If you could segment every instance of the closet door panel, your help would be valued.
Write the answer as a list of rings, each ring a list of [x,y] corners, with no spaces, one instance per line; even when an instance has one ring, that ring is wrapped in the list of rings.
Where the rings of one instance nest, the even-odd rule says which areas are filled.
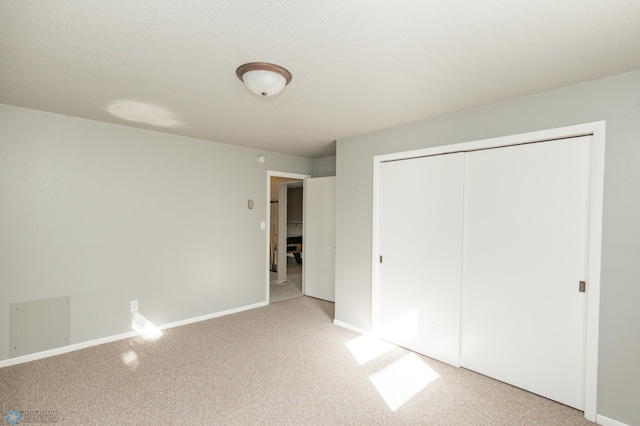
[[[381,259],[379,266],[377,293],[373,296],[378,305],[374,307],[374,330],[381,337],[391,342],[450,364],[459,366],[460,316],[464,167],[464,154],[460,153],[390,162],[381,164],[379,178],[379,230],[378,234]]]
[[[579,291],[579,282],[586,280],[586,264],[589,197],[590,136],[466,153],[466,166],[461,364],[465,367],[582,410],[584,402],[584,370],[585,294]]]

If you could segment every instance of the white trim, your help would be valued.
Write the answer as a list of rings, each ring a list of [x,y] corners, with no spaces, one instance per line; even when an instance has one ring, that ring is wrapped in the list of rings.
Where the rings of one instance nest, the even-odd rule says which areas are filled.
[[[304,180],[311,177],[310,175],[276,171],[272,170],[267,170],[266,188],[267,186],[266,195],[267,193],[266,203],[266,219],[265,248],[266,255],[265,259],[266,283],[265,304],[270,304],[270,223],[270,219],[271,213],[270,209],[271,199],[271,176],[298,179],[303,180],[303,193],[304,191]],[[304,295],[304,267],[303,265],[302,290]],[[304,234],[304,218],[303,220],[303,236]],[[303,198],[303,213],[304,211],[304,196]]]
[[[40,352],[25,355],[0,361],[0,368],[6,367],[58,355],[90,347],[104,344],[137,336],[139,334],[133,331],[132,331],[125,333],[106,337],[74,344]]]
[[[287,178],[304,180],[311,177],[310,175],[304,174],[285,172],[271,170],[267,170],[267,174],[269,177],[272,176]]]
[[[371,280],[371,314],[370,323],[371,333],[375,335],[378,330],[379,306],[379,302],[379,252],[380,254],[379,245],[378,224],[379,220],[379,179],[380,165],[382,161],[378,156],[374,156],[373,161],[373,176],[372,221],[372,244],[371,263],[372,267]]]
[[[597,415],[596,423],[599,425],[604,426],[630,426],[626,424],[606,417],[605,416]]]
[[[307,187],[306,189],[307,182],[305,181],[311,177],[307,177],[302,182],[303,187],[302,204],[302,208],[303,228],[302,232],[303,238],[303,245],[307,234],[307,227],[308,221],[306,216],[307,210],[306,205]],[[303,261],[302,266],[301,289],[302,295],[306,295],[306,264],[303,257],[302,259]],[[303,252],[300,256],[304,256],[304,244],[303,246]]]
[[[344,322],[334,319],[333,322],[336,325],[359,334],[365,334],[369,332]]]
[[[573,137],[591,135],[604,130],[605,121],[594,122],[527,133],[454,144],[445,145],[409,151],[378,155],[373,157],[374,162],[382,162],[407,159],[428,156],[493,148],[529,143]]]
[[[181,326],[216,318],[233,314],[269,305],[265,302],[258,302],[258,303],[247,305],[218,312],[214,313],[191,318],[170,323],[158,327],[162,330]]]
[[[585,397],[584,412],[585,418],[591,421],[596,421],[599,325],[600,279],[601,257],[603,193],[605,139],[606,121],[599,121],[583,124],[463,143],[446,145],[410,151],[373,156],[372,253],[372,265],[371,314],[372,333],[375,332],[377,324],[379,292],[377,256],[379,252],[378,231],[378,213],[379,169],[382,162],[492,148],[588,135],[592,135],[592,151],[589,234],[588,279],[585,350]]]
[[[0,368],[6,367],[71,352],[78,350],[126,339],[138,336],[138,332],[133,331],[125,333],[119,334],[82,342],[66,346],[22,356],[8,359],[0,361]],[[158,327],[163,330],[224,316],[269,305],[267,302],[261,302],[214,313],[169,323]]]
[[[605,149],[606,121],[593,123],[590,205],[589,220],[589,232],[587,272],[587,305],[585,345],[585,418],[591,421],[596,421],[598,362],[599,332],[599,322],[601,279],[602,222],[603,216]]]

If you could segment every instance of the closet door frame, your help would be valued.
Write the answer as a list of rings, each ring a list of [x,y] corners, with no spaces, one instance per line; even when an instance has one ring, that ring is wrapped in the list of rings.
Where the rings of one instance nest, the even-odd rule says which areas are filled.
[[[586,294],[585,379],[585,393],[584,414],[586,419],[596,422],[598,358],[599,322],[602,228],[605,138],[606,121],[588,123],[508,136],[409,151],[373,156],[372,246],[371,260],[372,270],[371,318],[372,332],[376,333],[379,311],[379,260],[380,251],[378,238],[379,216],[379,173],[381,163],[421,157],[502,147],[591,135],[592,139],[592,152],[590,176],[590,199],[587,271],[588,281],[588,289]]]

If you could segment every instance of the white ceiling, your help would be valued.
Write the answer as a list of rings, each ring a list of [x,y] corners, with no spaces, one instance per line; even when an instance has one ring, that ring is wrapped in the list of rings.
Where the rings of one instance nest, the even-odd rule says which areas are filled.
[[[316,158],[334,154],[336,139],[640,68],[640,0],[398,0],[394,1],[206,0],[60,0],[54,1],[0,0],[0,103],[129,125],[237,145]],[[272,62],[286,67],[294,75],[291,84],[277,97],[261,99],[247,91],[234,73],[239,64],[256,61]],[[124,113],[129,119],[146,120],[149,124],[117,118]]]

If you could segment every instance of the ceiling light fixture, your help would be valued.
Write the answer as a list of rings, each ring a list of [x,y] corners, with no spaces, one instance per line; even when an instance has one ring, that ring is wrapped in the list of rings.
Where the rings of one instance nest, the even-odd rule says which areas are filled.
[[[262,62],[255,62],[242,65],[236,69],[236,73],[239,79],[244,82],[245,86],[252,92],[262,96],[271,96],[276,95],[282,91],[287,84],[291,81],[292,77],[291,73],[286,69],[278,65]]]

